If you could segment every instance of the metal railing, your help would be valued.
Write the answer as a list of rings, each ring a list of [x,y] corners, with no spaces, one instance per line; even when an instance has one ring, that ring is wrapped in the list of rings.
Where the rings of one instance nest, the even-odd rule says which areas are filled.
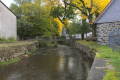
[[[119,53],[120,53],[120,30],[116,30],[112,32],[109,34],[109,44],[108,42],[109,48],[110,46],[113,50],[113,52],[116,51]]]

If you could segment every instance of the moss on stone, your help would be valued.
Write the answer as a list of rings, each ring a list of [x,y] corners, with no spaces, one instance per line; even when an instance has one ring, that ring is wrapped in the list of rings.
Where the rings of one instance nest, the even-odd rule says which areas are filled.
[[[0,65],[4,65],[2,66],[7,65],[21,60],[18,56],[17,58],[13,59],[12,58],[7,61],[4,61],[0,62]]]

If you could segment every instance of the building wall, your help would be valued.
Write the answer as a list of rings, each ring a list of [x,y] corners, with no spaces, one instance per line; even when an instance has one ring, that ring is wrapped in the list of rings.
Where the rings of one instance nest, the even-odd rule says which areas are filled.
[[[4,5],[0,2],[0,37],[4,37],[3,36],[6,38],[10,38],[8,37],[14,36],[16,38],[17,37],[17,33],[16,20],[16,16]]]
[[[97,24],[97,43],[101,45],[107,45],[109,40],[109,33],[113,31],[114,30],[120,29],[120,22],[115,22],[111,23],[103,23]]]
[[[113,1],[111,5],[108,7],[107,6],[107,10],[104,10],[106,11],[102,14],[101,15],[103,16],[99,17],[99,18],[97,22],[95,23],[101,23],[105,22],[103,23],[107,22],[111,22],[120,21],[120,0],[113,0],[115,1],[111,0]]]

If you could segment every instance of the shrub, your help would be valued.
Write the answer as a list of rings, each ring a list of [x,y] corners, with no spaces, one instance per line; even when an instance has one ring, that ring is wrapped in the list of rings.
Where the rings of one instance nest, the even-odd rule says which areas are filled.
[[[18,42],[16,41],[14,36],[11,36],[11,37],[7,39],[4,37],[0,37],[0,44],[13,42]]]
[[[43,41],[41,42],[39,42],[39,46],[47,46],[47,42]]]
[[[66,39],[66,36],[63,35],[59,38]]]

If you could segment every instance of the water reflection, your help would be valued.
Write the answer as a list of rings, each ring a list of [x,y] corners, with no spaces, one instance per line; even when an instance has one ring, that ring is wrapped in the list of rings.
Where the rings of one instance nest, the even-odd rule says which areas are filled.
[[[84,53],[81,52],[76,49],[62,46],[63,47],[59,47],[55,48],[53,47],[41,48],[37,50],[37,51],[33,53],[33,55],[16,63],[12,64],[11,64],[8,66],[3,66],[5,67],[0,66],[0,80],[7,80],[5,79],[14,80],[86,80],[88,73],[88,72],[90,69],[92,63],[93,62],[89,60]]]
[[[74,63],[73,62],[74,58],[72,57],[70,57],[68,63],[69,68],[70,70],[74,67]]]

